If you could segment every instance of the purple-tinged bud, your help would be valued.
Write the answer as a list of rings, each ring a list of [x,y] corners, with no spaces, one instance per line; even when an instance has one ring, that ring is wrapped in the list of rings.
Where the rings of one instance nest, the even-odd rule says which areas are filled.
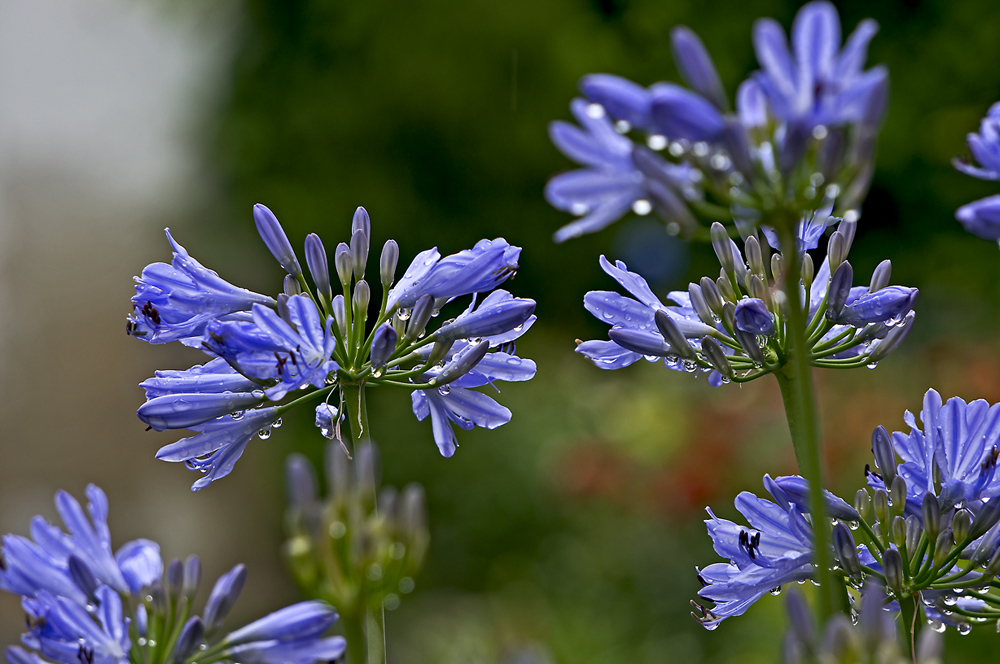
[[[168,603],[166,593],[163,587],[161,580],[157,579],[146,589],[151,600],[148,607],[156,614],[165,615],[168,608]]]
[[[997,548],[992,555],[987,563],[983,572],[985,576],[997,576],[1000,572],[1000,548]]]
[[[1000,241],[1000,195],[993,195],[958,208],[955,214],[956,219],[963,225],[966,231],[980,238],[996,242]]]
[[[827,298],[827,307],[825,315],[827,319],[833,322],[839,319],[844,308],[853,282],[853,269],[849,262],[845,260],[835,269],[829,286]]]
[[[694,32],[685,26],[677,26],[671,32],[671,41],[674,60],[682,77],[692,88],[722,111],[728,110],[728,102],[718,74],[710,57],[702,42]]]
[[[974,540],[982,536],[988,531],[992,529],[1000,520],[1000,499],[993,498],[986,503],[975,517],[972,522],[969,533],[969,537]]]
[[[370,353],[370,360],[373,373],[385,367],[396,348],[398,337],[396,330],[389,323],[385,323],[377,328],[373,336]]]
[[[650,113],[650,94],[646,89],[626,79],[617,76],[605,74],[592,74],[581,79],[580,90],[589,100],[601,106],[615,119],[627,122],[632,127],[649,128],[651,124]]]
[[[671,318],[666,311],[658,310],[654,314],[654,321],[660,333],[669,345],[681,356],[690,359],[696,357],[696,352],[694,348],[687,340],[675,322]]]
[[[879,264],[874,271],[872,277],[869,292],[874,293],[887,287],[891,276],[891,261],[888,258]]]
[[[889,321],[904,316],[912,307],[918,294],[917,289],[895,286],[890,286],[874,292],[864,295],[850,305],[844,308],[839,317],[838,322],[860,327],[869,323]]]
[[[75,584],[88,598],[93,599],[98,586],[97,581],[89,567],[84,561],[75,555],[70,555],[68,562],[68,570],[71,578]]]
[[[755,274],[751,276],[747,285],[748,291],[751,297],[758,299],[764,302],[765,306],[769,309],[772,300],[770,291],[762,279]]]
[[[710,229],[711,242],[716,255],[723,270],[727,274],[732,274],[734,271],[734,261],[730,238],[724,226],[718,222],[714,222]]]
[[[807,481],[799,476],[794,475],[774,478],[774,482],[785,494],[788,500],[808,513],[810,509],[809,494],[810,490]],[[847,502],[828,491],[824,490],[823,494],[828,514],[833,518],[849,521],[857,521],[861,518],[856,510],[850,506]]]
[[[729,276],[724,269],[720,269],[720,275],[716,282],[720,295],[725,303],[734,303],[738,298]]]
[[[889,496],[892,514],[897,515],[902,514],[905,508],[907,495],[907,484],[904,478],[900,475],[896,475],[889,484]]]
[[[336,439],[337,435],[336,423],[339,421],[339,409],[331,404],[325,402],[316,406],[314,424],[320,431],[321,435],[330,440]]]
[[[192,616],[185,624],[180,634],[174,651],[173,660],[175,664],[183,664],[196,650],[203,643],[205,632],[205,627],[202,619],[198,616]]]
[[[891,328],[884,338],[873,343],[868,352],[867,358],[871,364],[879,361],[893,352],[899,347],[906,338],[912,328],[912,324],[916,312],[910,311],[905,316],[902,323],[893,328]]]
[[[134,621],[133,625],[140,636],[144,637],[148,635],[148,613],[144,604],[139,604],[134,611]],[[37,664],[37,662],[33,660],[30,664]]]
[[[760,277],[764,276],[764,266],[761,248],[756,236],[752,235],[747,238],[745,245],[745,253],[749,267],[751,273]]]
[[[918,517],[914,515],[910,515],[905,518],[906,540],[906,544],[907,550],[911,555],[916,552],[920,538],[923,533],[923,529]]]
[[[434,311],[435,300],[433,296],[426,294],[420,297],[414,305],[407,324],[405,336],[406,340],[410,342],[416,341],[423,334],[427,324],[432,316]]]
[[[366,238],[371,238],[371,227],[369,215],[364,207],[358,207],[355,212],[352,221],[352,235],[360,230],[364,234]]]
[[[678,353],[670,345],[666,343],[661,335],[651,331],[626,328],[611,328],[608,333],[610,339],[623,348],[627,350],[647,356],[664,357]]]
[[[189,599],[193,597],[196,593],[200,584],[201,570],[200,560],[198,556],[192,554],[185,560],[184,571],[184,578],[182,591],[184,596]]]
[[[700,319],[707,325],[714,326],[715,323],[712,312],[708,305],[704,296],[702,287],[690,282],[688,291],[692,307],[695,311]],[[707,280],[714,286],[714,282]]]
[[[353,265],[351,251],[350,247],[344,243],[339,243],[336,249],[334,262],[336,271],[342,285],[347,286],[351,283],[353,272]]]
[[[756,335],[745,332],[737,327],[733,331],[735,340],[738,342],[745,353],[757,366],[764,366],[765,359],[761,348],[757,342]]]
[[[536,304],[533,300],[522,298],[514,298],[502,291],[495,291],[482,302],[476,310],[463,313],[451,323],[444,325],[432,334],[435,339],[442,340],[488,336],[499,334],[509,331],[522,324],[533,314]]]
[[[368,236],[361,229],[354,231],[352,236],[350,246],[352,267],[354,278],[357,280],[363,279],[368,258],[370,243]]]
[[[296,453],[289,456],[285,465],[285,471],[287,498],[289,506],[295,509],[303,510],[308,509],[316,503],[318,494],[315,473],[311,464],[304,455]]]
[[[455,342],[455,340],[437,340],[433,344],[426,363],[432,366],[444,360],[447,356]]]
[[[444,385],[460,378],[473,369],[485,356],[489,349],[490,344],[489,340],[484,339],[474,344],[470,344],[455,354],[452,358],[442,369],[440,373],[429,381],[431,385],[436,386]]]
[[[933,493],[929,492],[925,494],[922,504],[921,512],[923,521],[923,527],[927,534],[928,540],[935,540],[940,531],[941,521],[941,512],[939,503],[936,496]]]
[[[716,371],[726,378],[731,379],[734,377],[734,371],[720,343],[712,337],[705,337],[701,343],[701,347],[702,353]]]
[[[707,276],[700,279],[700,289],[705,302],[711,311],[716,316],[720,316],[724,305],[724,302],[717,283]],[[708,321],[704,321],[710,325],[714,325],[714,318],[710,316]]]
[[[259,234],[269,250],[283,268],[291,275],[297,277],[302,276],[302,271],[288,238],[274,214],[265,206],[261,204],[256,204],[253,209],[254,220]]]
[[[939,568],[944,564],[950,553],[955,543],[954,533],[949,527],[940,532],[935,542],[934,551],[934,565]]]
[[[735,303],[728,301],[724,303],[720,316],[722,323],[727,330],[738,331],[735,322]]]
[[[203,619],[206,631],[210,633],[219,627],[232,608],[239,596],[245,583],[246,577],[246,567],[241,563],[220,577],[215,584],[205,607]]]
[[[414,482],[405,487],[400,507],[400,525],[404,532],[408,533],[411,537],[422,534],[427,529],[426,497],[422,486]]]
[[[700,96],[680,86],[669,83],[660,83],[650,87],[651,101],[651,117],[656,130],[672,140],[688,140],[694,142],[715,142],[722,136],[725,126],[725,120],[717,108]]]
[[[883,566],[887,584],[890,589],[900,598],[902,597],[903,583],[903,562],[901,556],[897,550],[889,548],[883,553]]]
[[[859,489],[856,493],[853,506],[863,520],[868,521],[871,515],[872,507],[871,502],[871,498],[867,490],[863,489]]]
[[[394,277],[398,262],[399,256],[399,250],[398,245],[395,240],[389,239],[383,246],[380,258],[380,280],[384,288],[387,288],[394,283]]]
[[[226,636],[222,643],[237,644],[259,641],[279,640],[294,643],[297,639],[306,642],[310,638],[314,639],[328,629],[337,620],[337,613],[333,607],[321,601],[314,600],[300,602],[276,611],[237,630]]]
[[[969,536],[971,535],[970,530],[972,522],[972,513],[967,509],[959,508],[953,517],[951,527],[956,543],[962,543],[971,538]]]
[[[889,501],[887,492],[882,489],[877,489],[874,494],[873,499],[873,507],[875,516],[877,521],[884,524],[888,524],[889,514]]]
[[[754,177],[755,173],[754,161],[751,155],[751,148],[748,133],[748,126],[733,117],[724,117],[724,126],[721,138],[721,142],[727,151],[735,169],[747,179]]]
[[[880,472],[886,485],[890,486],[896,476],[896,458],[889,435],[885,427],[880,425],[873,431],[871,448],[874,458],[876,466]]]
[[[847,257],[846,241],[844,235],[836,230],[830,237],[828,242],[827,253],[830,268],[835,270]]]
[[[371,294],[370,288],[368,284],[365,280],[360,280],[355,284],[352,298],[353,309],[355,320],[362,321],[366,320]]]
[[[289,296],[283,293],[278,295],[277,300],[277,312],[280,318],[294,330],[296,327],[292,318],[290,309],[288,305]]]
[[[997,549],[998,537],[998,530],[1000,526],[995,524],[979,538],[979,542],[970,557],[970,561],[973,566],[980,566],[985,564]],[[975,531],[975,520],[972,527]]]
[[[332,298],[332,292],[327,253],[321,240],[317,234],[312,233],[306,236],[305,245],[305,253],[307,265],[320,296],[328,301]]]
[[[803,644],[810,652],[815,648],[816,640],[816,630],[812,615],[802,593],[796,588],[791,588],[787,594],[786,601],[786,611],[794,638],[799,643]]]
[[[859,559],[855,542],[848,528],[842,522],[838,522],[833,527],[833,542],[835,553],[843,569],[853,578],[862,574],[861,564]]]
[[[345,303],[343,295],[338,295],[333,298],[331,307],[333,316],[336,324],[340,332],[341,337],[346,337],[346,312]]]
[[[890,530],[890,534],[893,542],[900,547],[904,546],[906,541],[906,523],[904,518],[897,514],[892,520]]]
[[[166,588],[171,599],[174,599],[180,596],[182,592],[184,579],[184,563],[179,559],[174,558],[168,565],[166,571]]]
[[[170,394],[151,399],[142,405],[137,412],[138,417],[156,431],[187,428],[260,404],[265,399],[262,391],[253,392]]]
[[[283,282],[283,294],[290,296],[301,294],[301,288],[299,283],[296,278],[290,275],[285,275]]]
[[[774,321],[764,302],[756,298],[748,298],[740,301],[735,308],[735,322],[738,329],[749,334],[771,336],[775,330]]]

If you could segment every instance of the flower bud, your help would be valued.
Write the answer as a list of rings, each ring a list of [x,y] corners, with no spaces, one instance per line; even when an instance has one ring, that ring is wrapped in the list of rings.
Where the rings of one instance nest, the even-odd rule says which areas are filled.
[[[870,363],[876,363],[896,350],[905,340],[913,327],[912,323],[915,316],[915,312],[909,311],[904,318],[902,323],[889,330],[885,337],[873,343],[868,350],[867,357]]]
[[[934,565],[939,568],[944,564],[950,553],[955,543],[954,534],[951,529],[946,529],[940,532],[935,542],[934,555]]]
[[[355,232],[361,231],[367,239],[371,237],[371,227],[369,215],[364,207],[358,207],[353,215],[352,224],[352,237]]]
[[[715,323],[712,312],[705,298],[702,287],[690,282],[688,290],[692,306],[697,314],[701,321],[708,325],[714,325]],[[714,286],[716,285],[709,279],[708,281]]]
[[[749,358],[758,366],[764,366],[765,360],[762,350],[758,344],[755,335],[736,328],[734,331],[734,337]]]
[[[863,489],[859,489],[856,493],[854,501],[854,509],[858,512],[860,517],[866,521],[868,521],[872,512],[871,498],[867,490]]]
[[[833,543],[837,558],[840,562],[841,566],[848,575],[852,577],[860,576],[862,572],[861,565],[854,540],[848,528],[841,522],[837,522],[833,527]]]
[[[384,323],[375,331],[371,345],[370,358],[371,365],[373,372],[386,366],[389,359],[395,350],[398,339],[396,330],[388,323]]]
[[[246,569],[242,562],[218,579],[205,606],[203,619],[206,627],[206,631],[210,632],[219,627],[239,597],[246,579]]]
[[[696,353],[693,347],[684,336],[676,324],[666,311],[662,310],[657,310],[654,314],[654,321],[660,333],[666,341],[676,353],[686,358],[692,358],[696,357]]]
[[[875,459],[875,463],[881,474],[887,487],[891,485],[896,475],[896,460],[889,434],[885,428],[880,425],[873,431],[872,438],[872,452]]]
[[[173,559],[168,565],[166,571],[167,590],[170,598],[175,599],[181,595],[184,578],[184,563],[179,559]]]
[[[313,468],[305,456],[298,454],[291,454],[286,461],[285,472],[288,504],[294,509],[305,510],[312,506],[317,500],[317,482]]]
[[[869,292],[874,293],[888,286],[891,275],[891,261],[888,258],[879,264],[874,271],[872,277]]]
[[[489,349],[490,344],[488,340],[484,339],[475,344],[471,344],[454,355],[437,376],[429,381],[431,385],[436,386],[444,385],[457,379],[471,371],[485,356]]]
[[[849,252],[852,246],[855,237],[857,224],[856,220],[849,218],[843,218],[838,225],[837,232],[841,233],[845,240],[845,252]]]
[[[827,256],[831,270],[835,270],[847,257],[846,242],[842,233],[835,231],[830,237],[827,249]]]
[[[869,323],[884,322],[901,317],[911,310],[918,294],[917,289],[895,286],[890,286],[873,293],[867,293],[850,305],[844,308],[836,321],[858,327]]]
[[[982,536],[1000,521],[1000,499],[994,498],[988,501],[980,510],[973,520],[970,528],[969,537],[974,540]]]
[[[897,598],[902,598],[903,584],[903,562],[898,550],[889,548],[883,553],[883,565],[887,586],[896,594]]]
[[[532,315],[536,305],[534,301],[526,298],[500,297],[505,292],[495,291],[482,302],[477,309],[463,313],[452,322],[444,325],[432,335],[437,339],[454,339],[496,335],[509,331],[526,322]]]
[[[888,500],[888,495],[883,489],[877,489],[874,494],[873,501],[873,508],[877,521],[884,524],[888,524],[889,513]]]
[[[384,244],[380,258],[380,278],[382,286],[387,288],[393,284],[394,280],[394,275],[397,267],[399,256],[399,250],[398,245],[395,240],[391,239]]]
[[[168,607],[168,603],[165,590],[164,589],[161,580],[158,579],[148,586],[147,590],[148,594],[152,599],[149,606],[155,614],[165,615]]]
[[[259,234],[269,250],[283,268],[291,275],[297,277],[302,276],[302,271],[286,234],[273,213],[265,206],[261,204],[256,204],[253,209],[254,220]]]
[[[347,332],[346,327],[346,311],[343,295],[339,294],[333,298],[331,307],[333,316],[336,324],[340,332],[341,338],[346,337]]]
[[[731,243],[728,233],[723,225],[718,222],[714,222],[710,228],[711,243],[724,273],[729,274],[734,273],[734,260]]]
[[[997,548],[992,555],[986,565],[984,571],[984,575],[989,576],[995,576],[1000,574],[1000,548]]]
[[[727,330],[738,331],[735,319],[735,309],[736,305],[732,302],[726,302],[722,308],[721,317],[724,326]]]
[[[745,251],[750,272],[758,276],[764,277],[764,267],[763,258],[760,245],[755,235],[750,235],[745,242]]]
[[[715,338],[706,336],[702,341],[701,346],[702,352],[713,368],[726,378],[732,379],[734,375],[734,371],[726,356],[721,344]]]
[[[802,593],[796,588],[791,588],[787,594],[786,603],[786,610],[791,628],[796,640],[800,643],[805,645],[807,649],[812,650],[815,646],[816,639],[815,628],[812,615]]]
[[[933,493],[929,492],[925,494],[922,504],[921,512],[923,521],[923,528],[927,534],[928,540],[934,541],[940,531],[941,521],[941,512],[939,503],[936,496]]]
[[[955,514],[952,521],[952,529],[956,543],[960,544],[964,542],[969,538],[972,519],[972,515],[970,511],[964,508],[960,508]]]
[[[192,616],[185,624],[179,636],[174,650],[173,661],[177,664],[181,664],[186,661],[195,651],[202,642],[204,638],[205,628],[203,621],[199,616]]]
[[[352,269],[355,280],[363,279],[368,258],[369,248],[369,238],[361,229],[354,231],[352,236],[350,245]]]
[[[195,595],[200,584],[201,570],[200,560],[198,556],[192,554],[186,558],[184,566],[184,578],[182,591],[184,596],[189,600]]]
[[[336,249],[334,263],[339,278],[342,285],[349,286],[351,282],[353,271],[352,255],[350,247],[344,243],[339,243]]]
[[[892,513],[896,515],[902,514],[905,508],[907,495],[906,490],[906,482],[902,476],[897,475],[890,484],[890,501],[892,508]]]
[[[775,253],[771,255],[771,271],[773,279],[778,280],[782,272],[782,263],[783,259],[780,253]]]
[[[814,264],[810,254],[805,253],[802,255],[801,272],[801,278],[807,290],[809,289],[814,278],[815,269],[814,268]]]
[[[748,298],[742,300],[736,305],[734,315],[736,327],[746,333],[755,335],[760,334],[771,337],[775,330],[774,321],[764,302],[760,299],[754,298]]]
[[[433,296],[429,295],[423,295],[418,299],[413,307],[407,325],[405,337],[408,341],[412,342],[418,339],[423,333],[427,324],[432,316],[435,302]]]
[[[845,260],[837,267],[832,276],[828,291],[827,300],[826,318],[832,322],[838,320],[843,309],[850,291],[853,280],[853,270],[849,262]]]
[[[367,314],[370,301],[370,289],[366,280],[360,280],[355,285],[352,298],[353,302],[353,309],[355,320],[363,322],[367,318]]]
[[[330,498],[333,503],[341,505],[345,503],[352,490],[352,482],[349,457],[336,441],[331,441],[327,446],[325,452],[325,468]],[[337,409],[333,408],[332,419],[338,416]]]
[[[716,316],[720,316],[724,303],[719,288],[716,282],[708,277],[702,277],[700,282],[701,292],[707,305]],[[728,286],[728,279],[725,280]]]
[[[301,293],[301,288],[299,283],[296,278],[290,275],[285,275],[283,282],[283,292],[285,295],[292,296],[297,295]]]
[[[434,365],[445,359],[456,341],[452,340],[448,340],[446,341],[438,340],[433,343],[428,359],[425,364]]]
[[[694,32],[685,26],[676,26],[671,31],[671,43],[674,60],[682,77],[693,89],[710,102],[720,111],[728,111],[728,102],[719,76],[709,55],[702,42]]]
[[[733,303],[738,299],[731,281],[729,277],[724,270],[720,270],[720,276],[716,281],[718,289],[723,300]]]
[[[317,234],[311,233],[305,239],[305,252],[307,265],[318,292],[323,299],[328,300],[332,298],[332,291],[327,254],[321,240]]]
[[[919,518],[913,514],[905,518],[906,532],[906,538],[905,538],[907,550],[911,556],[916,552],[923,530]]]
[[[652,331],[626,328],[611,328],[608,333],[610,339],[623,348],[645,356],[664,357],[679,353],[673,347],[666,343],[661,335]]]
[[[890,531],[893,542],[898,546],[905,546],[906,538],[906,524],[905,520],[902,516],[896,515],[892,519]]]

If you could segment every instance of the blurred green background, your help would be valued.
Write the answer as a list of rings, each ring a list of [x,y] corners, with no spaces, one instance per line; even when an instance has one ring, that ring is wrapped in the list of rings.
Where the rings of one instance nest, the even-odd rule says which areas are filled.
[[[678,77],[670,55],[669,29],[684,23],[702,35],[730,92],[755,67],[749,35],[754,18],[769,15],[789,26],[798,2],[617,0],[342,2],[249,0],[215,7],[159,4],[142,20],[168,25],[205,52],[180,101],[188,177],[139,212],[114,208],[133,219],[125,237],[104,226],[98,204],[70,238],[99,231],[116,242],[114,267],[99,288],[117,299],[85,326],[87,345],[61,308],[65,296],[58,284],[30,298],[22,287],[27,257],[0,263],[7,290],[5,363],[8,377],[30,372],[32,358],[49,350],[78,382],[58,395],[85,420],[51,416],[53,374],[6,387],[9,429],[1,435],[6,474],[2,526],[24,533],[28,515],[45,510],[54,485],[80,493],[87,480],[110,489],[116,542],[141,535],[159,538],[170,556],[211,549],[213,539],[228,540],[207,566],[216,574],[241,559],[251,562],[244,609],[250,618],[295,598],[279,559],[282,459],[295,449],[319,460],[323,443],[303,410],[266,443],[254,441],[232,475],[194,497],[185,492],[192,474],[151,460],[153,450],[173,437],[143,433],[132,412],[142,399],[135,385],[156,368],[182,368],[201,360],[186,350],[140,347],[117,329],[128,308],[129,276],[168,254],[158,230],[168,224],[193,255],[238,285],[275,292],[282,274],[254,236],[251,204],[267,203],[297,245],[313,230],[331,247],[348,239],[352,210],[363,204],[371,214],[375,246],[395,237],[405,264],[419,251],[436,244],[446,255],[496,235],[525,248],[512,292],[537,299],[539,322],[517,347],[539,364],[535,381],[507,386],[499,398],[515,415],[501,430],[462,433],[455,458],[439,457],[428,424],[414,421],[407,393],[376,395],[370,407],[386,484],[422,483],[428,492],[432,540],[428,562],[413,593],[387,618],[390,662],[450,664],[702,662],[775,662],[784,629],[782,598],[767,598],[710,634],[687,615],[698,588],[693,567],[717,561],[702,523],[705,505],[732,519],[735,493],[761,490],[760,477],[796,471],[777,389],[771,380],[717,389],[651,364],[603,373],[573,353],[573,339],[602,338],[606,329],[580,306],[585,291],[613,286],[596,264],[599,253],[624,259],[664,293],[718,269],[709,247],[676,242],[652,219],[629,217],[598,234],[555,246],[550,235],[571,219],[544,204],[545,179],[572,166],[547,140],[547,123],[566,118],[581,75],[609,71],[646,85]],[[965,234],[952,216],[959,205],[996,192],[998,187],[959,175],[949,164],[990,104],[1000,98],[1000,5],[991,2],[838,2],[846,34],[866,15],[881,23],[868,62],[889,65],[893,92],[874,177],[850,260],[862,281],[883,257],[894,260],[893,282],[920,288],[917,325],[904,348],[874,371],[817,374],[832,488],[848,498],[862,485],[871,431],[878,423],[899,431],[904,409],[919,410],[924,391],[1000,401],[998,248]],[[10,256],[55,255],[23,214],[7,225]],[[989,626],[968,637],[948,634],[948,661],[961,661],[996,645]],[[23,201],[35,217],[53,216],[44,187],[34,194],[7,187],[8,200]],[[77,272],[74,302],[91,297],[96,285]],[[113,381],[115,391],[95,394],[86,381]],[[43,334],[18,322],[22,314],[41,318]],[[22,414],[36,403],[49,423]],[[16,605],[6,602],[3,615],[16,620]]]

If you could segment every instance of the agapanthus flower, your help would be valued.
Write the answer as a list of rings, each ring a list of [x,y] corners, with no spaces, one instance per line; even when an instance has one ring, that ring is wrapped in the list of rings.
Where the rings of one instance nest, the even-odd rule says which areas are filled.
[[[618,369],[640,360],[662,361],[668,368],[691,373],[707,372],[713,386],[730,381],[745,382],[781,368],[787,360],[786,306],[780,283],[784,254],[769,255],[767,244],[760,242],[755,232],[747,236],[743,252],[718,223],[712,227],[713,245],[722,269],[717,281],[706,277],[686,290],[669,292],[666,304],[656,297],[644,279],[619,261],[614,265],[601,256],[601,267],[633,296],[628,297],[612,291],[592,291],[584,297],[585,308],[611,327],[608,341],[583,341],[576,349],[603,369]],[[869,286],[853,286],[853,271],[846,259],[854,233],[855,221],[840,221],[828,244],[828,256],[815,271],[806,250],[817,247],[822,231],[838,221],[824,217],[817,221],[816,214],[806,215],[800,224],[798,253],[805,264],[801,285],[808,322],[809,363],[819,367],[844,368],[874,365],[901,345],[912,326],[917,289],[888,285],[892,266],[886,261],[878,267]],[[837,264],[831,275],[831,260]]]
[[[210,647],[217,657],[231,662],[275,664],[307,664],[339,658],[345,648],[344,638],[322,636],[338,618],[332,607],[321,602],[302,602],[283,609],[220,638],[217,632],[241,591],[247,573],[241,564],[219,579],[211,593],[202,616],[191,615],[192,602],[200,580],[200,564],[196,555],[164,566],[156,543],[139,539],[122,546],[116,555],[111,554],[107,497],[92,484],[87,488],[89,520],[78,502],[65,492],[58,492],[55,503],[69,532],[65,532],[37,517],[32,522],[32,540],[14,534],[3,537],[0,589],[22,596],[28,630],[22,637],[22,647],[7,648],[6,657],[13,664],[57,662],[63,664],[120,664],[156,661],[197,662]]]
[[[970,176],[985,180],[996,181],[1000,180],[1000,102],[990,107],[986,117],[982,119],[979,133],[967,135],[967,143],[972,156],[980,165],[976,166],[962,159],[955,159],[953,163],[958,170]],[[956,217],[970,233],[987,240],[1000,241],[1000,195],[994,195],[960,207],[956,212]]]
[[[281,424],[281,414],[305,399],[322,399],[331,417],[316,420],[324,436],[340,436],[340,418],[354,412],[351,427],[362,420],[363,397],[344,398],[369,386],[384,385],[434,392],[426,401],[433,404],[435,441],[450,455],[456,446],[447,421],[469,429],[474,424],[492,428],[508,421],[511,413],[486,396],[469,390],[497,380],[524,380],[534,374],[534,364],[513,354],[513,340],[534,321],[534,302],[495,288],[514,275],[521,250],[501,238],[480,241],[472,248],[442,258],[436,248],[419,253],[398,283],[393,284],[400,250],[393,239],[386,242],[378,261],[378,279],[384,292],[376,320],[368,321],[373,290],[364,277],[369,256],[371,225],[367,212],[360,207],[354,215],[350,243],[341,243],[333,254],[332,269],[344,292],[334,296],[330,262],[320,237],[310,233],[305,242],[305,263],[316,289],[312,289],[279,220],[264,205],[254,207],[256,228],[271,253],[286,272],[282,290],[275,298],[236,288],[196,262],[174,242],[174,263],[148,266],[138,284],[128,332],[149,342],[176,340],[205,352],[212,360],[184,371],[161,371],[143,383],[148,401],[137,411],[140,418],[157,431],[187,429],[196,434],[160,448],[157,458],[181,462],[205,474],[192,487],[196,490],[229,473],[254,435],[265,438]],[[435,331],[427,326],[451,300],[470,295],[473,301],[467,310]],[[481,361],[494,369],[499,359],[522,368],[515,379],[494,370],[484,379],[459,380]],[[462,355],[462,363],[453,359],[482,336],[491,340],[480,356]],[[444,400],[445,384],[455,384],[456,394]],[[329,406],[334,391],[341,392],[336,406]],[[420,419],[426,418],[425,406],[414,410]],[[445,370],[436,365],[440,362],[452,362]]]
[[[579,88],[590,104],[575,99],[570,106],[582,129],[559,121],[550,126],[551,139],[563,153],[586,168],[553,177],[546,190],[546,198],[554,207],[583,217],[556,232],[557,241],[602,229],[631,210],[642,215],[654,211],[666,221],[669,232],[694,234],[700,220],[715,219],[726,212],[742,230],[752,230],[765,213],[787,219],[827,205],[853,215],[870,182],[875,141],[888,99],[888,77],[883,66],[863,71],[869,42],[878,28],[872,20],[862,22],[841,51],[839,18],[829,2],[812,2],[800,9],[792,31],[793,50],[789,51],[783,29],[770,18],[756,23],[752,40],[762,69],[739,86],[733,111],[706,48],[692,31],[680,25],[671,32],[674,57],[681,75],[692,89],[672,83],[657,83],[647,88],[612,74],[593,74],[582,78]]]
[[[707,629],[714,629],[725,618],[743,614],[750,606],[769,592],[777,591],[788,582],[810,579],[814,576],[813,560],[812,527],[805,510],[796,499],[798,495],[789,493],[782,488],[783,483],[793,488],[804,484],[803,478],[793,477],[772,479],[765,475],[765,486],[775,500],[762,499],[749,492],[742,492],[736,497],[735,506],[749,524],[749,528],[718,517],[709,509],[710,518],[705,521],[716,553],[727,560],[697,570],[699,582],[704,586],[698,594],[715,605],[710,607],[697,606],[698,612],[694,615]],[[841,510],[841,518],[858,516],[842,501],[826,491],[827,502]]]

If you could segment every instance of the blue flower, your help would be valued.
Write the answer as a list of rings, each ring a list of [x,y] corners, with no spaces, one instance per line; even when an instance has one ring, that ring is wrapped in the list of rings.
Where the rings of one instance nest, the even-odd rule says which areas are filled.
[[[107,586],[101,586],[95,593],[96,608],[92,616],[86,607],[72,600],[42,591],[35,599],[24,599],[23,606],[29,617],[29,623],[35,626],[24,639],[25,644],[40,652],[45,658],[65,664],[130,664],[128,653],[132,645],[128,635],[130,621],[123,614],[122,600],[117,592]]]
[[[1000,241],[1000,195],[994,195],[960,207],[956,212],[956,219],[961,222],[967,231],[980,238],[992,241]]]
[[[550,126],[550,138],[562,152],[585,168],[556,176],[546,185],[545,198],[555,208],[584,217],[558,230],[554,238],[558,242],[602,229],[623,216],[630,208],[643,215],[655,210],[680,224],[689,225],[694,222],[683,201],[685,196],[694,197],[698,195],[694,185],[699,175],[690,166],[670,164],[651,151],[635,147],[630,140],[616,131],[602,106],[576,99],[571,102],[571,110],[583,129],[564,122],[553,122]],[[592,77],[581,83],[585,90],[594,88]],[[609,80],[624,81],[615,77],[602,76],[599,81]],[[618,111],[638,122],[632,112]],[[615,107],[613,100],[605,99],[605,103]]]
[[[197,470],[205,474],[192,485],[192,491],[197,491],[214,481],[228,475],[255,434],[265,438],[270,435],[271,427],[279,425],[281,410],[277,407],[250,409],[236,417],[228,415],[200,424],[187,427],[198,434],[163,447],[155,454],[158,459],[174,462],[184,462],[189,469]]]
[[[714,603],[713,607],[703,609],[698,619],[706,628],[713,629],[725,618],[742,614],[754,603],[770,591],[792,581],[813,578],[812,528],[798,504],[787,502],[787,495],[775,496],[786,501],[782,505],[760,498],[748,492],[743,492],[736,498],[735,506],[751,526],[747,527],[716,517],[709,508],[710,519],[705,521],[716,553],[729,561],[712,564],[698,571],[699,581],[705,586],[698,592],[701,597]]]
[[[16,535],[6,535],[3,539],[3,557],[4,565],[0,565],[0,589],[27,597],[33,597],[42,592],[67,598],[85,606],[88,602],[87,593],[77,586],[70,571],[69,557],[78,557],[98,583],[109,586],[119,593],[137,593],[162,574],[162,564],[157,543],[142,539],[125,544],[114,556],[111,549],[110,532],[107,525],[108,507],[107,498],[102,489],[90,484],[85,491],[88,499],[87,514],[71,495],[63,491],[57,493],[55,502],[68,534],[48,523],[41,517],[36,517],[31,524],[32,540]]]
[[[990,107],[986,117],[981,120],[979,134],[967,134],[967,143],[972,156],[981,165],[977,167],[961,159],[955,159],[953,163],[956,169],[966,174],[980,179],[996,181],[1000,179],[1000,103],[996,103]]]
[[[167,228],[166,233],[173,250],[172,264],[154,263],[144,269],[141,276],[136,278],[136,293],[132,300],[134,311],[128,318],[127,330],[132,336],[150,343],[164,343],[176,340],[186,341],[190,345],[198,345],[200,336],[210,321],[238,312],[249,311],[254,304],[275,305],[274,299],[230,284],[192,258],[182,246],[175,242]]]
[[[532,315],[535,308],[534,300],[523,298],[515,298],[506,290],[497,290],[489,294],[476,308],[474,299],[467,310],[450,322],[444,324],[431,336],[437,341],[447,341],[463,338],[491,336],[507,332],[522,324]]]
[[[868,44],[879,28],[871,19],[862,21],[841,50],[840,21],[833,4],[821,1],[808,3],[798,13],[792,28],[792,53],[788,47],[783,29],[774,19],[759,19],[754,26],[753,42],[757,58],[762,67],[755,79],[767,97],[772,114],[787,122],[793,122],[807,127],[861,123],[877,125],[881,119],[887,92],[887,72],[881,66],[863,72]]]

